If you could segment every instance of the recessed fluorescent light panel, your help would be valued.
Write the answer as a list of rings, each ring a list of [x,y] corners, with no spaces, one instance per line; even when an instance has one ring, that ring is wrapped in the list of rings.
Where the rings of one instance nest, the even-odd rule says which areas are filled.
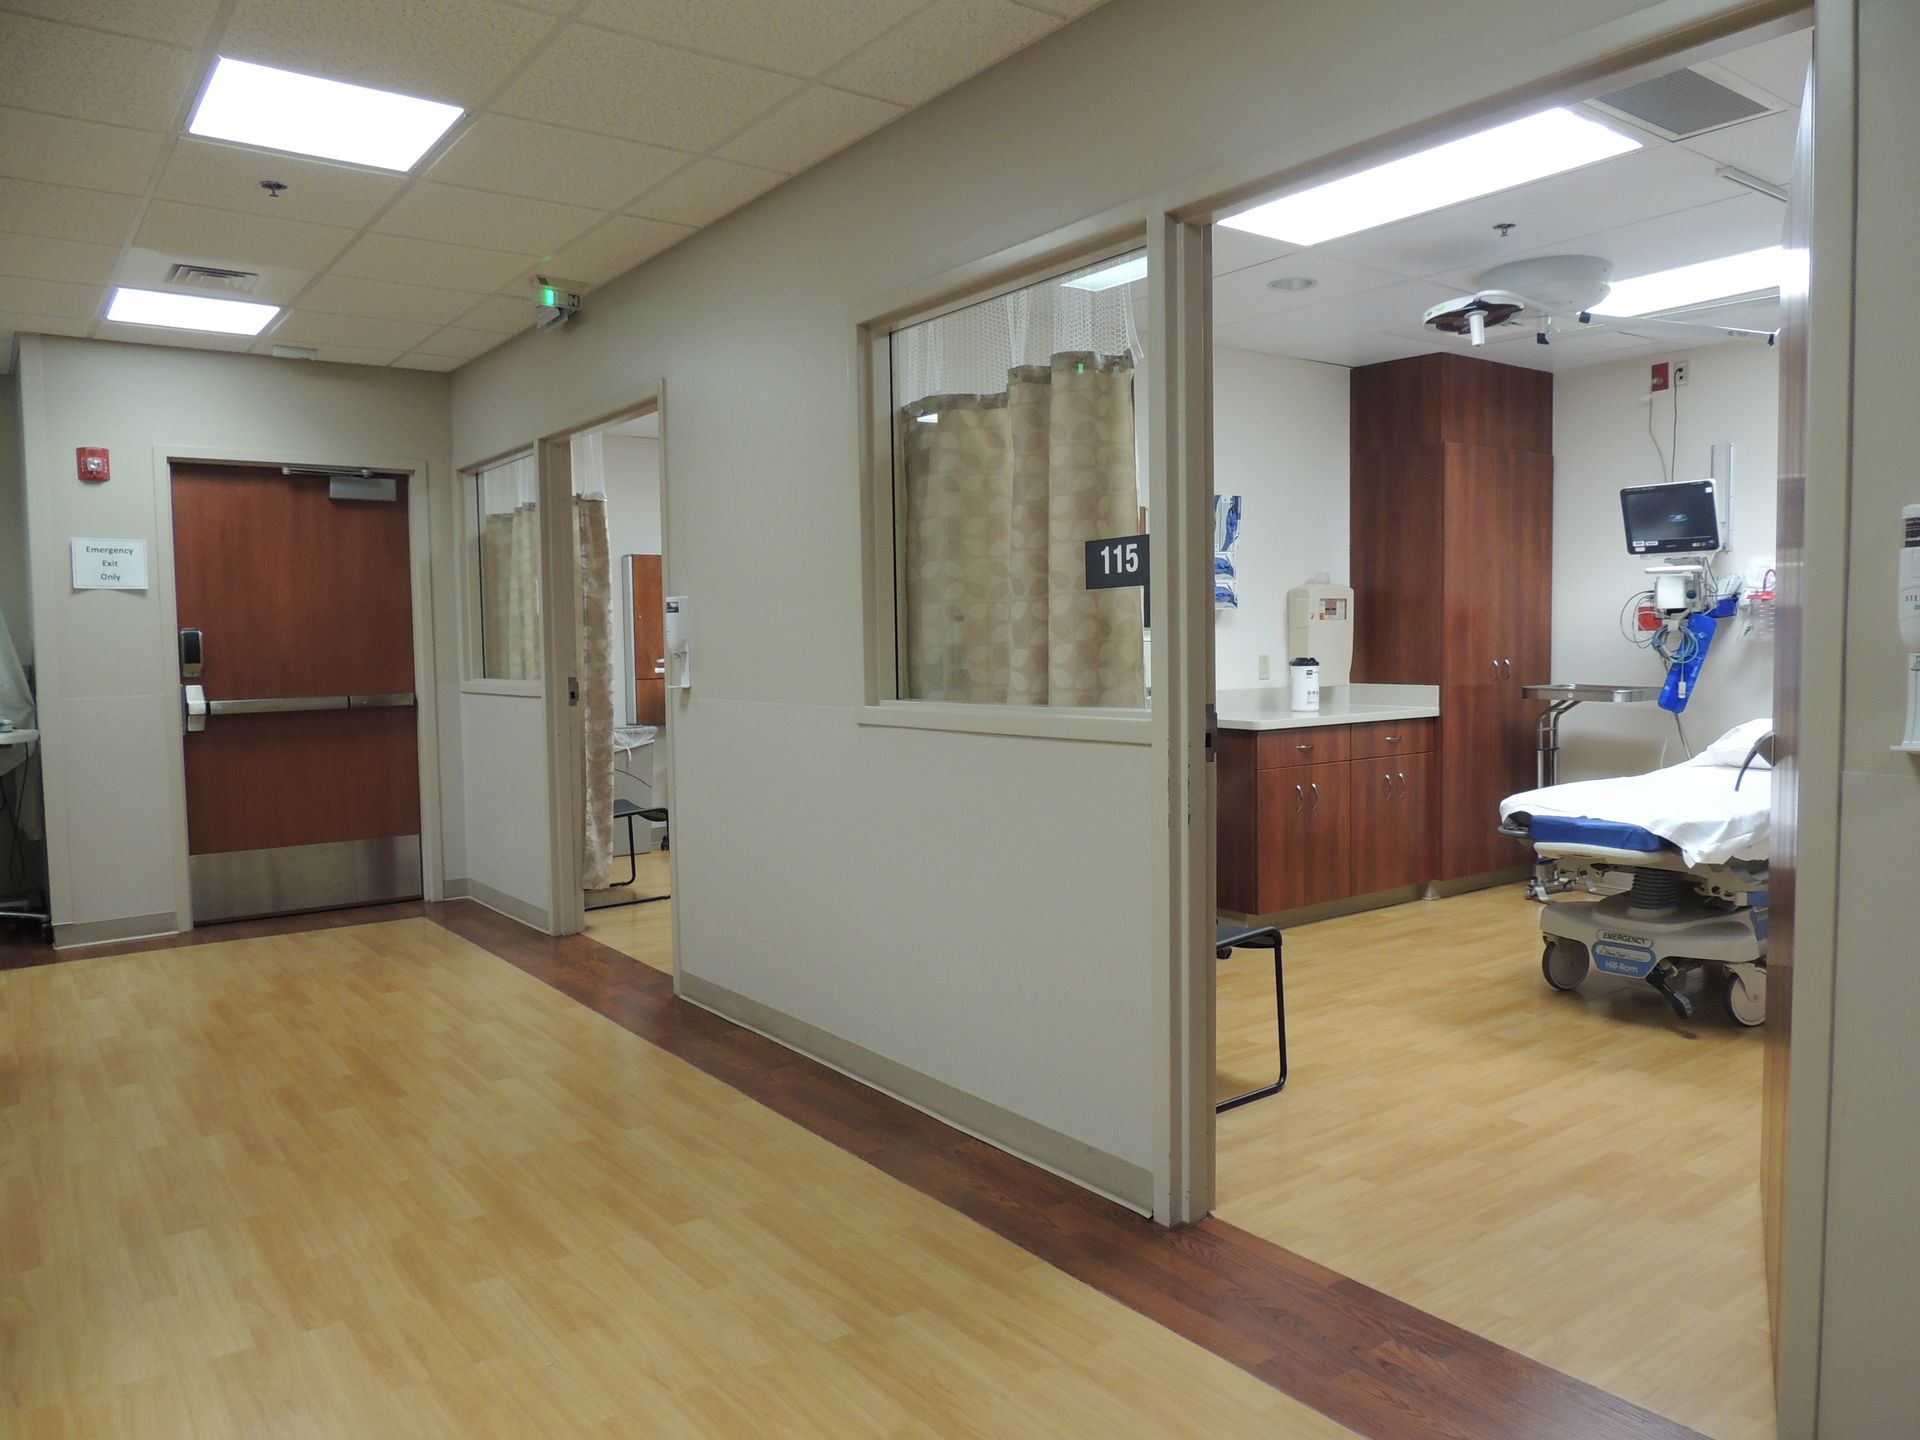
[[[1145,279],[1147,275],[1147,256],[1138,255],[1105,268],[1072,277],[1061,282],[1067,288],[1098,292]]]
[[[1266,203],[1219,222],[1227,226],[1295,245],[1312,245],[1514,187],[1637,150],[1641,142],[1570,110],[1559,107],[1474,134]]]
[[[115,289],[105,318],[115,323],[234,335],[255,336],[279,313],[276,305],[122,287]]]
[[[1617,317],[1641,316],[1722,299],[1776,290],[1792,278],[1787,254],[1783,247],[1775,246],[1614,282],[1604,300],[1590,308],[1593,314]]]
[[[463,113],[460,107],[222,57],[218,61],[188,128],[193,135],[399,172],[409,171]]]

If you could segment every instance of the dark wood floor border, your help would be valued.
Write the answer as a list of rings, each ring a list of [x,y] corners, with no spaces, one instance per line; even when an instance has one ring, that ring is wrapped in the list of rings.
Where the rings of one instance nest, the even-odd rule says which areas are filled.
[[[1698,1433],[1439,1319],[1216,1219],[1170,1231],[776,1043],[675,998],[669,976],[584,936],[550,938],[469,901],[426,906],[430,919],[750,1097],[1371,1440],[1702,1440]]]

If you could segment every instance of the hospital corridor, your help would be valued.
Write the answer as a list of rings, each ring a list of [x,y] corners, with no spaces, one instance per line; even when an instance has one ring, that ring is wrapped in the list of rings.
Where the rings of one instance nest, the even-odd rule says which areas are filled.
[[[32,1440],[1026,1440],[1906,1440],[1920,1411],[1914,947],[1900,912],[1920,811],[1920,508],[1911,237],[1920,223],[1920,9],[1905,0],[778,0],[0,0],[0,1436]]]

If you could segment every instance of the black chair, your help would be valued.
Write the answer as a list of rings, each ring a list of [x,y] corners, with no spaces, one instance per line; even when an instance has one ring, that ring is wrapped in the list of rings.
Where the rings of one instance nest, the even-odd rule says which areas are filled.
[[[624,799],[615,798],[614,807],[614,819],[626,821],[628,842],[629,874],[624,880],[612,882],[605,888],[617,889],[633,886],[637,879],[637,851],[634,825],[637,819],[664,825],[668,822],[669,810],[665,807],[640,807]],[[668,892],[646,897],[632,897],[584,907],[589,911],[595,911],[644,904],[671,898]],[[663,837],[662,849],[666,848],[668,841]]]
[[[1282,936],[1276,926],[1216,920],[1216,959],[1225,960],[1235,948],[1269,948],[1273,954],[1279,1072],[1276,1082],[1218,1102],[1215,1107],[1216,1112],[1222,1112],[1282,1091],[1288,1080],[1288,1061],[1282,961]]]

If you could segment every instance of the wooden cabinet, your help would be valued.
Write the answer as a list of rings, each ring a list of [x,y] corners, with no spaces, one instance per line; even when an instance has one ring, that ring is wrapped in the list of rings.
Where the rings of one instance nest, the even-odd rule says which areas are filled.
[[[1249,914],[1274,914],[1431,879],[1433,855],[1430,842],[1432,720],[1402,722],[1258,732],[1222,731],[1218,751],[1218,901],[1223,908]],[[1378,800],[1369,790],[1387,776]]]
[[[1365,894],[1424,883],[1432,878],[1434,851],[1432,843],[1433,777],[1432,755],[1406,754],[1351,762],[1348,768],[1351,793],[1352,857],[1351,893]]]
[[[1356,369],[1352,376],[1352,583],[1356,592],[1355,682],[1439,684],[1442,692],[1431,777],[1437,880],[1482,874],[1524,863],[1525,852],[1497,833],[1499,800],[1532,784],[1534,727],[1542,706],[1523,697],[1523,686],[1549,680],[1552,522],[1552,375],[1445,352]]]

